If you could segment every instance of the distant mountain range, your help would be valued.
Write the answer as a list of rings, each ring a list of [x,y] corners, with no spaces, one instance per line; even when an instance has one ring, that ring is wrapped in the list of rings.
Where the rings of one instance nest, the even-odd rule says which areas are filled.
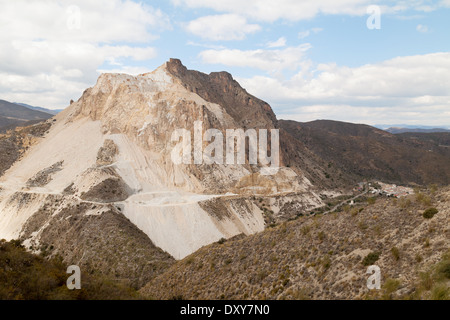
[[[392,134],[367,125],[356,124],[324,120],[302,123],[291,121],[279,120],[279,126],[303,143],[305,147],[320,158],[329,163],[329,171],[335,166],[347,175],[352,175],[357,179],[370,178],[395,183],[407,183],[428,184],[433,183],[448,184],[450,180],[450,132],[430,133],[414,133]]]
[[[388,132],[393,134],[410,133],[427,133],[446,132],[450,132],[450,127],[448,126],[432,126],[414,125],[410,125],[401,124],[397,125],[375,125],[374,127]]]
[[[6,130],[13,129],[18,126],[23,125],[30,125],[37,122],[51,118],[53,114],[34,109],[17,104],[8,102],[9,101],[0,100],[0,132],[5,132]]]
[[[53,110],[40,107],[32,106],[27,104],[14,102],[14,104],[20,105],[30,109],[39,111],[47,113],[54,115],[58,114],[60,112],[64,110],[62,109],[57,109]]]

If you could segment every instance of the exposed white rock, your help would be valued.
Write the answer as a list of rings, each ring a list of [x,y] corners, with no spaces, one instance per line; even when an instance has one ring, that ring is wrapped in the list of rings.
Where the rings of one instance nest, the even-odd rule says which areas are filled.
[[[179,260],[203,246],[223,238],[227,238],[243,233],[247,235],[264,230],[264,218],[259,208],[246,199],[246,206],[240,207],[230,200],[224,207],[227,212],[225,217],[219,218],[202,208],[201,202],[217,198],[232,199],[238,192],[242,195],[263,193],[278,194],[289,192],[307,192],[311,185],[305,177],[300,177],[289,168],[283,168],[277,175],[267,178],[258,178],[256,184],[251,184],[252,174],[246,166],[215,166],[214,169],[202,167],[195,170],[185,165],[176,165],[171,161],[170,154],[172,147],[170,140],[172,131],[179,128],[191,129],[194,120],[205,120],[204,105],[218,119],[223,129],[236,127],[233,119],[222,106],[206,101],[198,95],[189,91],[173,78],[164,65],[153,72],[134,77],[122,74],[105,74],[99,77],[97,84],[83,94],[82,98],[55,117],[56,121],[46,136],[30,150],[0,178],[0,187],[4,189],[0,194],[0,238],[10,239],[18,237],[25,222],[36,213],[49,195],[63,195],[67,201],[59,204],[60,208],[68,203],[81,203],[81,196],[109,177],[109,173],[103,169],[110,168],[128,187],[130,195],[126,200],[112,203],[158,246]],[[27,187],[27,181],[43,169],[62,161],[61,170],[52,174],[49,184],[39,188]],[[96,163],[98,152],[108,138],[119,148],[113,163],[100,168]],[[88,211],[85,215],[99,215],[107,210],[99,204],[99,208]],[[39,242],[39,233],[45,232],[45,225],[34,237],[33,242]],[[224,190],[217,192],[220,186]]]

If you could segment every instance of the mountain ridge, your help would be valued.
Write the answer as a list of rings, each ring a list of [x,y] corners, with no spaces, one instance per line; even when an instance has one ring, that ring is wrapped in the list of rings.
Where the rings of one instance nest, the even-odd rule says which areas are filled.
[[[41,107],[29,105],[29,104],[22,103],[16,102],[12,102],[15,104],[34,110],[39,111],[53,115],[55,115],[64,110],[65,109],[49,109]]]
[[[26,107],[3,100],[0,100],[0,132],[4,132],[7,130],[13,129],[20,125],[25,126],[37,122],[51,118],[53,115],[36,110],[33,110]]]
[[[403,135],[394,135],[380,129],[367,125],[321,120],[303,123],[292,121],[280,120],[278,124],[293,136],[304,143],[307,148],[330,164],[339,168],[344,172],[353,175],[355,179],[377,179],[392,183],[405,184],[418,184],[423,185],[434,183],[445,185],[450,183],[450,151],[447,147],[425,140],[428,134],[424,134],[422,139],[413,139]],[[431,168],[428,163],[435,163]]]

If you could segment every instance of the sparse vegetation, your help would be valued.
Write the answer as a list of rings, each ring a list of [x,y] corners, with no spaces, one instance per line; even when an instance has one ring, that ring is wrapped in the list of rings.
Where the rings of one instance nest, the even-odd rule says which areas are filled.
[[[409,214],[401,213],[393,198],[387,198],[370,205],[365,200],[348,209],[357,211],[356,217],[343,213],[309,216],[283,223],[274,228],[268,228],[261,233],[235,240],[229,238],[227,245],[219,246],[215,244],[203,248],[194,254],[195,260],[190,266],[178,262],[146,287],[143,292],[165,299],[177,293],[169,288],[178,288],[186,299],[218,299],[222,295],[227,299],[342,299],[366,298],[364,293],[361,297],[361,288],[367,279],[365,272],[368,265],[379,265],[383,270],[382,283],[382,290],[367,292],[368,297],[374,299],[422,299],[445,298],[441,285],[448,268],[443,262],[432,270],[419,282],[419,272],[426,272],[430,261],[436,261],[439,250],[444,250],[445,246],[437,246],[438,239],[446,229],[445,224],[440,223],[442,216],[435,216],[436,221],[429,225],[420,214]],[[198,269],[201,262],[209,266],[212,262],[217,263],[215,267]],[[411,209],[417,205],[412,195],[404,198],[411,198]],[[357,253],[366,248],[373,248],[362,256]],[[412,240],[405,244],[404,239]],[[405,264],[412,267],[405,269]],[[428,247],[421,245],[428,243]],[[418,211],[408,210],[413,213]]]
[[[322,231],[321,230],[318,234],[318,238],[321,242],[322,241],[325,239],[325,233]]]
[[[412,202],[411,199],[403,197],[396,201],[398,206],[402,209],[405,209],[403,210],[410,208],[412,206]]]
[[[418,252],[415,257],[415,261],[418,263],[422,262],[423,260],[423,258]]]
[[[450,249],[447,252],[443,254],[440,261],[436,265],[432,266],[426,271],[419,274],[419,282],[416,286],[417,288],[415,292],[411,298],[416,299],[423,298],[421,299],[442,300],[450,300],[450,287],[448,286],[448,282],[450,279]]]
[[[433,300],[449,300],[450,298],[450,288],[447,286],[449,285],[441,284],[434,287],[431,292],[431,296],[430,299]]]
[[[417,192],[419,193],[416,193],[416,201],[420,204],[424,205],[425,206],[430,206],[432,202],[430,196],[427,195],[421,192]]]
[[[397,262],[400,258],[400,252],[398,248],[397,247],[393,247],[391,250],[392,255]]]
[[[0,300],[88,300],[131,299],[143,299],[134,289],[118,282],[111,278],[105,276],[86,274],[82,274],[82,289],[72,291],[67,288],[66,283],[69,274],[66,273],[67,267],[62,261],[61,257],[55,257],[49,260],[39,256],[26,252],[20,241],[15,240],[8,242],[0,240]]]
[[[385,282],[382,287],[383,292],[382,299],[387,300],[391,300],[392,298],[392,294],[400,288],[401,283],[399,280],[395,279],[388,278]]]
[[[436,194],[436,193],[439,189],[439,187],[435,184],[431,184],[430,186],[429,184],[428,190],[429,188],[430,192],[432,195]]]

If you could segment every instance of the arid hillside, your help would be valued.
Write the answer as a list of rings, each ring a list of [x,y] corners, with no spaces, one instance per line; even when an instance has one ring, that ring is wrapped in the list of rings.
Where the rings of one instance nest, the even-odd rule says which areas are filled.
[[[43,122],[40,122],[34,125],[23,127],[19,127],[15,129],[11,130],[4,134],[0,134],[0,176],[14,164],[22,156],[25,151],[42,137],[51,127],[51,121],[47,121]]]
[[[94,275],[85,273],[82,277],[82,289],[71,291],[67,289],[66,282],[69,275],[66,273],[67,267],[59,257],[49,259],[29,253],[25,249],[18,241],[5,242],[3,239],[0,243],[0,300],[111,300],[122,299],[120,300],[142,299],[142,297],[133,289],[109,277],[97,274]]]
[[[30,125],[36,122],[46,120],[52,117],[54,115],[38,110],[34,110],[18,104],[7,102],[9,101],[0,100],[0,133],[3,133],[9,130],[13,129],[18,126]]]
[[[304,123],[280,120],[279,125],[295,138],[304,144],[306,148],[329,164],[331,168],[338,168],[348,176],[357,180],[365,178],[370,179],[377,179],[387,182],[402,184],[414,184],[425,185],[435,183],[446,185],[450,184],[450,149],[448,145],[448,135],[444,133],[414,134],[408,134],[394,135],[367,125],[322,120]]]
[[[182,298],[189,299],[428,299],[449,299],[450,231],[449,225],[450,205],[450,187],[438,191],[422,191],[415,195],[399,199],[381,197],[351,206],[344,206],[341,211],[325,215],[301,217],[294,221],[286,222],[255,235],[243,238],[219,242],[203,248],[175,264],[164,273],[153,280],[141,292],[150,297],[160,299]],[[366,272],[369,264],[381,267],[382,289],[370,291],[365,284],[369,276]],[[424,217],[424,211],[434,207],[438,210],[438,214]]]

